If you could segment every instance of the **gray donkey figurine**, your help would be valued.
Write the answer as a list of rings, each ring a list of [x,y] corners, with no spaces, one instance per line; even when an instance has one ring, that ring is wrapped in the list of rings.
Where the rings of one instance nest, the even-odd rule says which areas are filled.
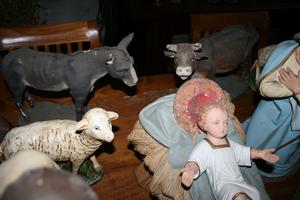
[[[36,51],[29,48],[22,48],[9,52],[5,57],[3,61],[3,74],[5,79],[12,94],[16,101],[17,106],[23,117],[29,119],[28,115],[24,110],[22,103],[24,94],[27,86],[40,90],[51,91],[60,91],[69,89],[70,93],[74,100],[77,120],[81,119],[86,101],[90,91],[92,91],[95,82],[108,73],[114,78],[122,80],[127,86],[134,86],[137,82],[138,78],[133,67],[134,59],[128,54],[127,47],[135,34],[131,33],[120,41],[116,47],[109,47],[105,46],[86,51],[79,51],[70,55],[55,53],[51,53]],[[27,92],[25,96],[29,102],[30,106],[34,105],[33,100]]]

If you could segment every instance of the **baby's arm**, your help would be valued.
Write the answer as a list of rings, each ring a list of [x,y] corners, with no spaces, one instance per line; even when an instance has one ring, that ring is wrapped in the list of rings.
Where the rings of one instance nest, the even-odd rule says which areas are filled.
[[[252,148],[250,152],[252,160],[253,159],[257,159],[259,158],[271,163],[275,163],[280,159],[278,155],[272,153],[276,150],[274,148],[259,150]]]
[[[279,72],[278,80],[284,85],[291,91],[296,95],[300,93],[300,70],[299,70],[297,75],[295,75],[291,69],[287,67],[286,69],[280,69]]]
[[[199,172],[199,169],[197,164],[193,162],[190,162],[185,165],[185,167],[181,170],[182,172],[182,183],[187,187],[191,186],[192,183],[195,175],[196,174]]]

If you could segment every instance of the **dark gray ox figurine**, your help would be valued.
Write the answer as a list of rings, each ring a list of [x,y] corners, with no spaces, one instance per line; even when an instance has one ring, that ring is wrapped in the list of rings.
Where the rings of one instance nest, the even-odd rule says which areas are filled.
[[[5,57],[3,61],[3,71],[4,77],[15,99],[18,108],[24,118],[29,118],[25,112],[22,104],[23,96],[27,86],[40,90],[51,91],[60,91],[69,89],[75,103],[76,115],[77,121],[82,117],[84,105],[91,90],[92,92],[94,83],[99,79],[108,73],[114,78],[121,79],[127,86],[134,86],[138,79],[133,66],[134,61],[127,51],[127,47],[135,34],[132,33],[127,36],[115,47],[102,47],[86,51],[79,51],[70,55],[53,53],[49,53],[32,50],[28,48],[22,48],[9,52]],[[31,106],[33,106],[32,98],[26,94],[28,100]]]
[[[216,32],[207,37],[202,38],[199,43],[192,44],[188,43],[168,44],[166,47],[168,51],[164,51],[165,56],[174,58],[176,73],[183,80],[189,78],[193,73],[193,77],[202,76],[206,76],[210,78],[214,78],[216,73],[223,73],[231,71],[239,66],[244,66],[251,54],[253,48],[259,39],[259,35],[254,27],[248,25],[244,25],[230,25],[223,28],[220,32]]]

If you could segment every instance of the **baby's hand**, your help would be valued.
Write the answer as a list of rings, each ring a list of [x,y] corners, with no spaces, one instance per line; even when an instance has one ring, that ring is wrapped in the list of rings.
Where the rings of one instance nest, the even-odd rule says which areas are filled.
[[[275,151],[275,149],[273,148],[269,148],[271,149],[266,149],[260,150],[261,152],[260,151],[261,155],[261,158],[268,162],[273,163],[275,163],[281,158],[277,155],[272,153],[276,152]]]
[[[284,85],[291,91],[295,94],[296,94],[300,93],[300,70],[299,70],[297,75],[295,75],[291,69],[287,67],[285,70],[284,68],[279,70],[279,74],[278,78],[280,82]]]
[[[182,174],[182,181],[183,185],[187,186],[185,187],[190,187],[192,184],[194,178],[194,174],[193,170],[192,170],[187,167],[186,167],[181,170]]]
[[[199,169],[197,165],[193,162],[190,162],[185,165],[185,167],[181,170],[182,176],[182,182],[186,187],[190,187],[191,186],[195,175],[198,171]]]

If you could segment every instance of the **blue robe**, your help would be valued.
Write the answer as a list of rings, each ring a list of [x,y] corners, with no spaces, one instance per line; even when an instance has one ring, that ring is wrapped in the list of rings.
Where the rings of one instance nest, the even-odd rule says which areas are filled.
[[[193,149],[204,137],[204,135],[197,135],[194,143],[190,133],[188,133],[177,124],[173,114],[173,103],[175,95],[171,94],[160,98],[147,106],[140,112],[139,117],[141,123],[144,129],[158,142],[169,149],[169,164],[175,169],[182,169],[186,163]],[[207,199],[211,200],[215,199],[206,173],[203,173],[199,178],[195,180],[190,189],[190,193],[193,199]],[[254,186],[260,191],[261,199],[264,200],[268,200],[269,197],[264,188],[264,185],[254,163],[253,162],[252,167],[240,167],[241,171],[246,182]],[[228,137],[233,140],[241,144],[242,142],[231,121],[228,123]]]
[[[277,148],[296,137],[300,134],[300,109],[297,100],[292,96],[288,97],[274,98],[269,99],[265,98],[260,101],[255,111],[251,117],[243,123],[243,125],[247,134],[247,145],[251,146],[258,149],[269,148]],[[292,143],[280,149],[275,153],[280,156],[280,160],[276,164],[262,163],[258,166],[262,175],[273,178],[283,176],[295,170],[299,166],[300,156],[300,138]],[[293,51],[298,45],[296,41],[288,40],[290,41],[285,41],[277,45],[269,57],[258,80],[260,82],[271,72],[281,67],[280,65]]]

